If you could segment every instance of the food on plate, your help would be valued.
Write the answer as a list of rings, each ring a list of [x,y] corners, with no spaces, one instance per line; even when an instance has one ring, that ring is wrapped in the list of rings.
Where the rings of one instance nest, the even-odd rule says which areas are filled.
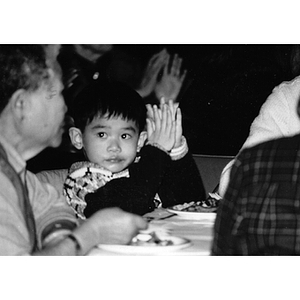
[[[190,212],[214,212],[217,210],[221,197],[216,193],[209,193],[209,197],[205,200],[201,201],[194,201],[187,203],[179,204],[172,207],[173,210],[183,211]]]
[[[191,241],[187,239],[171,235],[167,235],[163,234],[161,235],[157,232],[149,232],[145,233],[141,232],[136,236],[133,239],[131,243],[126,245],[122,245],[112,244],[113,245],[101,244],[97,246],[103,250],[119,253],[136,254],[157,254],[166,253],[172,251],[177,251],[184,248],[188,247],[192,245]]]
[[[152,233],[143,234],[139,234],[133,238],[130,244],[130,245],[135,246],[170,246],[174,244],[172,240],[167,238],[167,236],[163,238],[158,237],[156,233],[154,232],[150,232]]]
[[[217,207],[203,207],[202,205],[202,201],[194,202],[193,200],[192,202],[180,204],[173,206],[172,209],[175,210],[189,212],[211,212],[216,211]]]

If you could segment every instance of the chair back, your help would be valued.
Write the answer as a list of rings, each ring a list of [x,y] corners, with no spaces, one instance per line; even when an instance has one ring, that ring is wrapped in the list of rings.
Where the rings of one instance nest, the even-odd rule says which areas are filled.
[[[193,157],[196,163],[202,178],[205,189],[207,193],[209,192],[213,192],[217,185],[219,184],[220,176],[224,167],[233,159],[234,159],[234,156],[227,156],[211,155],[207,155],[193,154]]]

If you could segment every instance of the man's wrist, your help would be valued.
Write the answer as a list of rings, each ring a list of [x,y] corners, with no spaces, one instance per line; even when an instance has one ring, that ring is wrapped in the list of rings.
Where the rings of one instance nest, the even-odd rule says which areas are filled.
[[[67,238],[71,240],[73,243],[75,247],[75,255],[78,256],[83,255],[82,251],[82,247],[76,236],[72,233],[71,233],[67,235]]]

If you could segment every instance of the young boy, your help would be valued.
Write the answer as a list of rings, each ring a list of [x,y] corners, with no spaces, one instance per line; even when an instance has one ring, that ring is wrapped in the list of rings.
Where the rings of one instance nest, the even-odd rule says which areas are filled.
[[[137,92],[123,84],[115,82],[103,82],[87,86],[77,97],[72,110],[75,127],[69,129],[70,138],[75,148],[83,150],[88,162],[78,162],[72,165],[64,186],[64,191],[68,202],[74,209],[78,217],[84,219],[89,217],[95,212],[102,208],[116,206],[130,212],[142,215],[161,205],[166,207],[180,203],[205,200],[205,192],[203,183],[196,165],[188,149],[186,141],[182,135],[181,114],[180,110],[171,103],[162,105],[162,108],[147,106],[149,117],[147,118],[147,110],[143,100]],[[147,120],[147,131],[143,131]]]

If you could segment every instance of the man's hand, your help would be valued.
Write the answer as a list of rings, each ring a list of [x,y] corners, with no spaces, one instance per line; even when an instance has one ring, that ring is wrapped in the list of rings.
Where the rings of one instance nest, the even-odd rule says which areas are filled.
[[[148,224],[142,217],[129,213],[125,212],[118,208],[107,208],[98,211],[85,221],[77,228],[73,232],[78,239],[83,248],[83,255],[98,244],[128,244],[131,240],[139,231],[147,228]]]

